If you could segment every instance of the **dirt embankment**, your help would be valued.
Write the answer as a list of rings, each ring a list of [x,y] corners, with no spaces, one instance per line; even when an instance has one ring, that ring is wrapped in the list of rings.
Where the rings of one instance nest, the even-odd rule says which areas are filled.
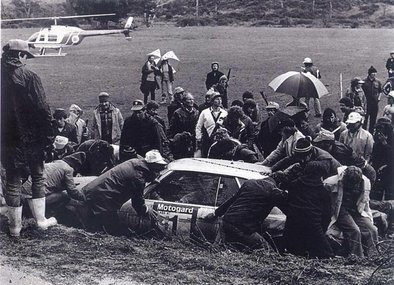
[[[187,241],[175,238],[171,241],[147,240],[136,238],[116,237],[100,233],[91,233],[59,225],[46,231],[40,231],[29,221],[25,223],[21,238],[17,240],[7,237],[4,219],[2,222],[0,236],[1,242],[0,251],[0,284],[70,284],[74,285],[85,284],[116,284],[120,285],[131,284],[394,284],[393,243],[385,243],[392,248],[384,250],[382,254],[361,260],[340,258],[329,260],[309,260],[288,255],[280,256],[272,252],[258,251],[248,254],[232,251],[223,246],[212,248],[202,248]]]

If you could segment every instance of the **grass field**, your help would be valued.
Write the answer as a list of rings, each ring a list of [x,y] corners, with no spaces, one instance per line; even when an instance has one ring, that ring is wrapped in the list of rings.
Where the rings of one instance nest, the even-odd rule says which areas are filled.
[[[389,29],[315,29],[293,28],[209,27],[178,28],[164,25],[157,25],[152,28],[141,28],[132,33],[133,41],[127,41],[121,36],[106,36],[87,38],[79,45],[63,50],[69,54],[64,57],[30,59],[28,65],[41,76],[51,108],[61,107],[66,108],[73,103],[80,105],[85,111],[84,118],[91,118],[93,109],[98,103],[97,95],[101,90],[111,93],[111,99],[121,110],[124,116],[128,116],[132,99],[142,98],[139,88],[141,67],[146,59],[146,54],[158,48],[163,52],[173,50],[181,60],[175,79],[175,86],[181,86],[195,95],[197,103],[202,102],[205,92],[205,76],[210,70],[210,63],[215,60],[221,62],[221,70],[225,73],[232,67],[229,91],[230,101],[239,98],[246,89],[252,92],[259,98],[259,90],[265,90],[269,100],[274,100],[283,105],[291,99],[288,95],[276,94],[268,87],[268,83],[278,75],[291,70],[299,71],[304,57],[311,57],[320,69],[323,82],[327,85],[331,95],[321,99],[323,108],[329,106],[338,110],[339,89],[339,73],[343,72],[343,82],[344,90],[349,86],[351,78],[358,76],[365,77],[371,64],[377,68],[379,78],[384,82],[387,76],[385,63],[393,46],[394,31]],[[27,39],[37,29],[2,30],[2,46],[8,39],[17,38]],[[382,100],[380,110],[386,104],[386,100]],[[311,118],[311,123],[316,123],[317,119]]]

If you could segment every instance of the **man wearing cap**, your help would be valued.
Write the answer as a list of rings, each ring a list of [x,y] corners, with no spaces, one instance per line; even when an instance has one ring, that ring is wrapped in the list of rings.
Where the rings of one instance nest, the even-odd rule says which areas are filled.
[[[220,127],[223,123],[224,119],[227,115],[227,111],[220,106],[222,106],[221,93],[213,91],[211,95],[211,107],[204,110],[200,113],[196,126],[196,130],[195,131],[196,135],[197,149],[200,149],[203,157],[207,157],[208,149],[212,145],[213,141],[213,135],[218,127]]]
[[[208,91],[211,87],[219,82],[219,78],[224,75],[220,70],[219,72],[219,63],[217,62],[212,62],[211,67],[212,71],[207,74],[205,83],[206,87],[206,88]]]
[[[299,169],[304,170],[306,164],[311,161],[318,161],[324,166],[326,174],[322,178],[326,178],[337,173],[337,168],[342,165],[329,153],[317,147],[314,147],[311,143],[308,138],[301,138],[296,141],[293,154],[282,159],[272,166],[271,170],[272,172],[281,171],[287,169],[295,164],[298,164]]]
[[[1,162],[6,174],[6,185],[4,189],[5,198],[8,210],[10,236],[19,237],[22,227],[21,180],[23,168],[28,166],[32,179],[32,197],[29,201],[29,205],[39,228],[45,229],[58,223],[55,218],[45,219],[45,189],[43,173],[44,169],[44,154],[45,150],[51,149],[54,137],[53,130],[51,123],[52,117],[41,81],[38,75],[27,68],[22,62],[22,58],[33,58],[26,41],[18,40],[10,40],[3,48],[3,52],[1,60],[1,155]]]
[[[165,158],[171,161],[172,159],[172,155],[169,148],[169,142],[163,128],[155,118],[146,114],[146,109],[142,100],[134,100],[131,108],[132,114],[126,118],[124,126],[121,134],[120,143],[120,156],[121,162],[131,158],[134,158],[136,154],[143,156],[149,151],[153,149],[158,149]]]
[[[78,144],[77,131],[76,126],[66,121],[67,117],[67,114],[64,109],[60,108],[57,108],[53,114],[54,122],[54,133],[56,136],[60,136],[68,138],[68,140],[76,145]]]
[[[352,148],[356,155],[364,158],[368,162],[369,162],[371,155],[374,142],[373,137],[369,132],[365,130],[361,127],[362,123],[362,116],[356,112],[350,113],[346,122],[347,124],[347,130],[343,131],[340,136],[339,141]]]
[[[272,118],[279,109],[279,104],[275,102],[270,101],[266,107],[266,110],[268,118],[261,123],[260,129],[257,136],[256,141],[257,146],[266,158],[273,151],[281,140],[281,136],[279,132],[271,130],[269,126],[271,121],[272,123]]]
[[[143,197],[143,192],[145,187],[145,183],[152,182],[165,167],[167,164],[158,150],[150,150],[145,154],[145,158],[138,158],[130,159],[116,166],[98,177],[83,187],[82,191],[86,197],[86,201],[80,205],[72,203],[66,207],[73,212],[78,219],[81,227],[94,231],[104,230],[110,233],[117,234],[124,232],[118,216],[118,212],[124,203],[131,199],[133,208],[139,216],[151,218],[155,222],[157,214],[154,210],[147,207]]]
[[[195,132],[196,126],[199,116],[199,111],[195,107],[194,101],[194,97],[191,93],[187,92],[183,98],[182,103],[183,101],[182,107],[176,110],[173,115],[171,119],[169,129],[170,137],[173,138],[176,134],[181,133],[185,131],[190,133],[193,138],[193,144],[195,147]]]
[[[92,126],[93,136],[94,139],[100,139],[106,141],[111,144],[119,144],[121,133],[123,126],[124,122],[123,117],[119,109],[114,106],[109,100],[109,94],[106,92],[100,92],[99,96],[99,105],[95,108]]]
[[[228,102],[227,87],[228,87],[227,83],[228,79],[226,75],[222,75],[219,79],[218,83],[214,84],[210,89],[212,90],[220,93],[222,100],[222,106],[227,109],[228,107]]]
[[[149,55],[148,59],[143,66],[141,72],[142,73],[140,89],[141,91],[144,95],[144,103],[146,104],[150,94],[150,100],[155,100],[155,90],[159,88],[159,84],[158,84],[156,76],[159,76],[160,74],[159,68],[156,65],[155,60],[154,62],[155,57],[153,55]]]
[[[332,215],[329,227],[336,225],[343,233],[348,245],[349,253],[362,257],[369,254],[372,249],[374,249],[377,242],[377,229],[373,224],[372,213],[369,206],[369,195],[371,188],[370,180],[364,176],[359,168],[355,166],[343,166],[338,168],[338,174],[330,177],[323,181],[325,187],[331,194],[331,211]]]
[[[386,64],[386,68],[388,72],[388,77],[391,78],[389,77],[394,77],[394,51],[393,49],[390,53],[390,58],[387,59]]]
[[[87,122],[84,121],[81,117],[83,113],[83,111],[79,106],[75,104],[71,104],[69,108],[69,114],[66,120],[66,122],[70,123],[76,127],[78,144],[80,144],[88,139],[89,139],[89,132],[87,126]]]
[[[312,74],[314,76],[319,79],[321,78],[320,70],[315,66],[313,64],[312,59],[307,57],[303,60],[304,67],[302,67],[302,71],[306,73],[308,72]],[[317,98],[313,98],[314,102],[315,117],[321,117],[321,107],[320,100]],[[309,102],[310,98],[306,96],[305,101],[309,110]]]
[[[354,77],[351,81],[351,84],[350,89],[347,89],[345,96],[350,98],[351,99],[354,106],[359,106],[363,108],[365,111],[366,107],[366,99],[362,86],[365,82],[358,77]]]
[[[68,141],[70,140],[66,137],[60,136],[59,135],[55,137],[55,140],[53,144],[53,148],[51,151],[47,151],[46,156],[45,162],[52,162],[52,161],[61,159],[65,156],[72,154],[72,153],[76,151],[74,149],[75,143]]]
[[[45,188],[46,204],[46,212],[55,211],[59,213],[63,206],[68,202],[70,198],[80,201],[84,201],[85,198],[82,192],[77,189],[74,180],[74,175],[78,173],[86,159],[86,154],[83,152],[76,152],[60,159],[44,165]],[[32,182],[30,176],[28,180],[23,183],[22,188],[22,192],[26,198],[31,198],[32,192]]]
[[[374,126],[376,122],[379,107],[378,105],[381,98],[382,88],[382,84],[380,80],[376,78],[377,71],[372,65],[368,70],[368,76],[364,79],[364,83],[362,87],[366,97],[366,113],[365,120],[363,126],[364,129],[367,129],[368,123],[369,121],[369,126],[368,131],[373,134]]]
[[[182,107],[182,102],[185,90],[181,87],[179,86],[174,89],[174,99],[171,103],[167,108],[167,112],[168,122],[170,122],[172,117],[172,116],[176,110]]]

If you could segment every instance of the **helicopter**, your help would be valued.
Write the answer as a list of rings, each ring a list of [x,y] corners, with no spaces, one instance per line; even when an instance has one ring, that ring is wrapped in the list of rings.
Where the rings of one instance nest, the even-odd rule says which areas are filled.
[[[65,56],[66,54],[61,51],[64,47],[77,45],[81,43],[85,37],[118,34],[124,34],[127,40],[131,40],[130,31],[134,29],[132,26],[133,22],[133,17],[128,18],[123,29],[103,30],[84,30],[78,27],[71,26],[57,25],[57,20],[62,19],[79,18],[94,17],[113,16],[116,14],[95,14],[91,15],[63,16],[48,17],[28,18],[8,19],[2,20],[2,22],[13,21],[36,20],[49,19],[54,20],[54,24],[49,27],[43,28],[40,31],[33,34],[27,40],[30,47],[35,48],[33,49],[39,48],[39,53],[34,55],[37,57],[54,56]],[[56,50],[58,53],[47,53],[47,49]]]

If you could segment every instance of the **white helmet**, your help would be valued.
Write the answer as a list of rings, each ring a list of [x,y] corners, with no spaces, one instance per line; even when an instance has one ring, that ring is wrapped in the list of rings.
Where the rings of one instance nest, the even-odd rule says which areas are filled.
[[[312,64],[313,63],[311,58],[305,57],[307,58],[304,58],[303,64]]]

